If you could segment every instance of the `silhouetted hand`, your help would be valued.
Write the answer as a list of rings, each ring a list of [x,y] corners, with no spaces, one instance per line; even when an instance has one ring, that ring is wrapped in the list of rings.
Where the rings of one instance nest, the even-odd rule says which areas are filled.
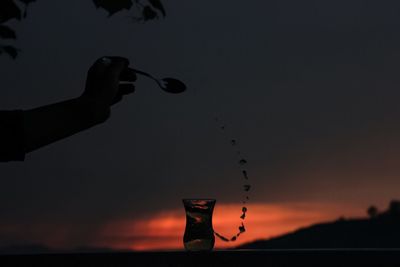
[[[136,74],[132,69],[128,68],[129,64],[129,60],[121,57],[102,57],[95,62],[88,71],[85,91],[80,98],[91,106],[94,112],[99,116],[105,116],[104,120],[108,118],[110,111],[110,106],[122,100],[123,96],[134,92],[135,88],[132,83],[120,84],[120,80],[132,82],[136,80]]]
[[[78,97],[27,110],[9,111],[3,111],[0,117],[0,123],[5,127],[1,128],[3,134],[0,143],[0,161],[23,160],[26,154],[45,146],[63,139],[102,123],[110,116],[110,107],[121,100],[123,96],[134,92],[135,88],[132,83],[136,80],[136,71],[128,67],[129,63],[128,59],[120,57],[104,57],[97,60],[90,68],[87,75],[86,87],[82,95]],[[154,79],[153,77],[143,72],[137,71],[138,72]],[[172,78],[164,79],[171,83]]]
[[[120,84],[120,81],[132,82],[136,80],[136,75],[133,69],[128,68],[129,62],[127,59],[120,57],[103,57],[94,63],[88,72],[86,86],[84,93],[79,97],[29,110],[23,111],[24,146],[25,154],[62,139],[106,121],[110,114],[110,107],[121,100],[124,95],[134,92],[134,86],[130,83]]]

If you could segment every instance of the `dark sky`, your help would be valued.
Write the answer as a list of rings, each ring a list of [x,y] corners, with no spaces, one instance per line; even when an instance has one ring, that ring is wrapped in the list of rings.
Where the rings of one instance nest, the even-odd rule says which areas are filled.
[[[400,93],[400,3],[396,1],[351,0],[343,1],[300,1],[296,0],[244,1],[165,1],[167,18],[146,23],[132,23],[128,12],[121,12],[108,19],[105,11],[95,9],[92,2],[79,0],[61,1],[40,0],[30,6],[27,20],[12,23],[18,34],[16,45],[23,51],[15,62],[3,55],[0,59],[1,86],[0,103],[2,109],[26,109],[75,97],[82,93],[87,69],[99,56],[118,55],[130,58],[132,66],[162,77],[169,76],[179,78],[187,84],[189,90],[181,95],[169,95],[159,90],[151,81],[140,78],[137,83],[137,91],[113,109],[111,119],[104,124],[28,155],[25,162],[1,164],[0,210],[1,221],[8,225],[28,222],[80,223],[85,230],[112,218],[128,217],[137,218],[163,209],[180,208],[182,197],[215,197],[221,202],[235,203],[241,200],[241,180],[236,157],[229,143],[230,138],[236,138],[248,162],[248,171],[253,183],[252,201],[262,203],[303,202],[340,203],[365,208],[372,203],[384,208],[389,200],[399,197],[400,176],[400,108],[398,104]],[[225,133],[220,130],[216,116],[226,124]]]

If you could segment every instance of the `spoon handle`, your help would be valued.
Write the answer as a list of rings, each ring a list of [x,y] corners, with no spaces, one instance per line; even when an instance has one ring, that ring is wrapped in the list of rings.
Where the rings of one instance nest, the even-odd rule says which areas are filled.
[[[148,77],[153,78],[153,76],[147,73],[136,69],[132,69],[135,73],[143,75]]]
[[[154,80],[161,89],[169,93],[180,93],[186,90],[186,85],[177,79],[169,78],[158,79],[153,76],[150,74],[140,70],[129,68],[129,73],[131,74],[127,77],[132,77],[132,72],[137,73],[135,74],[140,74]],[[122,80],[121,79],[120,84],[132,83],[133,82],[128,80],[126,81]],[[126,74],[121,76],[123,77],[127,76]]]
[[[153,80],[163,89],[165,89],[158,79],[157,79],[153,76],[150,74],[136,69],[132,69],[136,74],[140,74],[149,78]]]
[[[150,74],[143,71],[131,68],[126,68],[128,69],[124,70],[120,77],[120,82],[126,83],[129,82],[130,77],[134,77],[136,75],[134,74],[139,74],[145,76],[154,80],[156,79]]]

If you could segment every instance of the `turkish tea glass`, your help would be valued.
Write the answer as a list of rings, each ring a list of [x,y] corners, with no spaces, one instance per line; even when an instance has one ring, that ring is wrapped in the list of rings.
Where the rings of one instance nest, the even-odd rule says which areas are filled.
[[[212,217],[214,206],[217,200],[213,199],[183,199],[183,202],[186,214],[186,226],[183,239],[184,247],[187,251],[210,251],[213,249],[215,241],[214,232],[212,225]]]

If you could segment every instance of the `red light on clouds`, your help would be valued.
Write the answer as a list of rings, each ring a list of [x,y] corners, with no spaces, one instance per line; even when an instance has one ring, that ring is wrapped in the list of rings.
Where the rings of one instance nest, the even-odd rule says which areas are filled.
[[[148,217],[142,219],[113,221],[105,224],[98,234],[98,240],[95,245],[98,246],[109,247],[117,249],[150,250],[165,249],[176,249],[182,247],[182,243],[179,237],[182,236],[185,223],[185,215],[183,210],[176,211],[172,210],[170,211],[160,212]]]
[[[334,220],[341,216],[354,216],[361,211],[354,208],[353,210],[334,204],[315,204],[311,203],[297,204],[260,204],[247,204],[248,211],[248,215],[244,221],[247,231],[239,237],[237,241],[228,243],[216,239],[215,249],[233,247],[258,239],[263,239],[283,234],[301,227],[307,226],[314,223]],[[94,245],[119,249],[148,250],[166,250],[183,249],[182,239],[185,226],[185,213],[183,209],[166,211],[154,214],[146,218],[141,219],[113,221],[106,224],[99,232],[97,240]],[[215,206],[213,221],[213,226],[216,231],[228,237],[235,234],[242,221],[240,218],[242,206],[234,204],[226,204],[220,203]]]
[[[183,236],[186,220],[184,206],[178,209],[162,211],[141,218],[112,220],[99,226],[63,223],[59,222],[38,223],[26,222],[17,224],[7,223],[9,224],[0,223],[0,235],[16,244],[40,244],[54,248],[69,249],[77,247],[104,247],[116,249],[149,250],[183,250]],[[216,249],[232,247],[258,239],[263,239],[283,234],[315,223],[334,220],[342,216],[349,217],[364,216],[365,210],[359,207],[350,207],[345,204],[313,203],[304,203],[270,204],[254,203],[247,205],[248,211],[244,223],[247,231],[241,235],[236,242],[225,243],[216,238]],[[230,237],[237,233],[242,221],[241,216],[242,205],[218,203],[214,207],[213,224],[214,230],[225,236]]]

